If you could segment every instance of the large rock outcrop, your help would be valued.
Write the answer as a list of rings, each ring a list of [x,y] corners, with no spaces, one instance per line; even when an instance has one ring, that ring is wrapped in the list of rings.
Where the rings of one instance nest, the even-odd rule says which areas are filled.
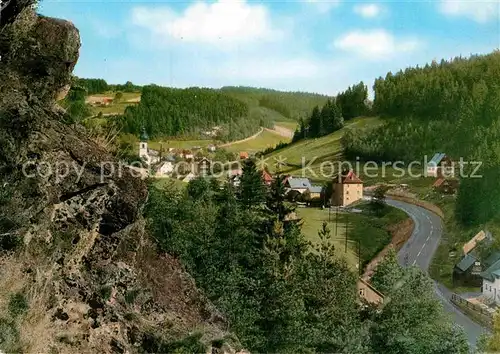
[[[159,253],[147,234],[141,212],[148,195],[145,182],[115,160],[106,150],[87,137],[83,128],[65,123],[65,115],[55,104],[56,98],[66,91],[79,54],[80,40],[78,31],[70,22],[39,16],[30,8],[30,1],[13,1],[0,18],[0,316],[0,349],[6,352],[69,353],[154,352],[174,350],[183,344],[192,350],[200,350],[206,344],[220,347],[222,338],[227,337],[225,320],[197,289],[193,281],[174,258]]]

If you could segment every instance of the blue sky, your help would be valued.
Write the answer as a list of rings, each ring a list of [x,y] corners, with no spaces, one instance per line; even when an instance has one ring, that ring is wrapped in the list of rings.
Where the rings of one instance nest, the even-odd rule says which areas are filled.
[[[75,74],[81,77],[105,78],[109,83],[123,83],[129,80],[138,84],[154,83],[167,86],[184,87],[192,86],[219,87],[227,85],[241,85],[334,94],[361,80],[371,86],[375,78],[409,66],[422,65],[435,59],[490,52],[500,47],[500,1],[459,1],[455,0],[370,2],[339,0],[332,1],[314,0],[293,1],[217,0],[206,1],[126,0],[119,1],[99,0],[80,1],[58,0],[42,0],[38,11],[45,15],[64,18],[73,22],[80,30],[82,46]]]

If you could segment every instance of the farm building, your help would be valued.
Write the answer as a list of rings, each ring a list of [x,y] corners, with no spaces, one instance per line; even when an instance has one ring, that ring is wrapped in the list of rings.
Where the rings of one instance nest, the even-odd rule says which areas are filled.
[[[426,167],[426,172],[427,176],[434,177],[454,177],[454,165],[452,160],[444,153],[436,153],[428,163]]]
[[[459,183],[457,179],[453,179],[449,178],[439,177],[435,182],[433,185],[433,188],[441,193],[446,194],[454,194],[457,192],[458,186]]]
[[[471,254],[466,254],[455,266],[453,270],[453,283],[457,286],[461,285],[470,286],[481,286],[481,279],[482,265],[479,259],[475,256]]]
[[[345,170],[337,175],[333,180],[333,193],[331,199],[331,204],[335,206],[345,206],[353,203],[363,198],[363,183],[356,175],[352,170]]]
[[[312,187],[310,180],[306,178],[299,178],[291,176],[287,176],[289,177],[286,177],[284,183],[286,188],[290,190],[296,191],[300,193],[304,193],[307,189]]]

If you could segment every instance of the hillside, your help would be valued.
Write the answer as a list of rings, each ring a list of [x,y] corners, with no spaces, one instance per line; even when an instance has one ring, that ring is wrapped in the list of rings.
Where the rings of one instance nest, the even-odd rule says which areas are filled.
[[[424,155],[432,155],[437,151],[444,152],[454,160],[459,161],[461,157],[467,163],[461,177],[461,184],[457,198],[456,213],[463,225],[479,225],[499,215],[500,209],[500,186],[495,181],[500,172],[500,156],[498,146],[500,139],[500,88],[497,83],[500,78],[500,52],[494,52],[488,55],[465,58],[457,58],[451,61],[434,62],[422,68],[410,68],[395,74],[389,73],[385,79],[381,78],[375,82],[375,95],[374,108],[378,113],[391,117],[389,124],[371,132],[359,132],[347,136],[344,145],[348,156],[380,161],[385,160],[402,160],[406,161],[421,160]],[[476,175],[483,178],[467,178],[472,175],[474,166],[471,161],[482,162],[481,170]]]
[[[384,123],[382,119],[374,117],[360,117],[348,121],[343,128],[331,134],[319,138],[307,139],[301,140],[275,152],[265,156],[270,164],[274,165],[269,167],[272,171],[276,171],[278,167],[274,166],[276,160],[280,160],[287,164],[282,167],[280,171],[298,176],[303,175],[317,181],[327,181],[332,172],[330,165],[326,165],[323,171],[325,175],[320,171],[322,163],[329,162],[342,161],[343,157],[343,151],[341,141],[342,137],[350,130],[360,128],[373,128]],[[303,169],[303,165],[309,167]]]
[[[135,177],[104,148],[90,137],[83,127],[70,121],[67,114],[54,100],[66,94],[64,87],[69,85],[72,71],[78,59],[80,46],[79,32],[71,22],[37,15],[33,10],[33,1],[13,1],[3,5],[0,25],[2,58],[0,66],[0,137],[0,291],[0,351],[8,353],[100,353],[207,352],[214,345],[214,352],[235,352],[226,348],[227,321],[199,289],[176,257],[158,251],[155,241],[148,231],[143,212],[149,194],[145,181]]]
[[[287,92],[261,88],[256,88],[239,86],[239,87],[228,86],[220,89],[223,92],[244,101],[253,106],[258,106],[265,107],[280,113],[283,117],[297,121],[299,118],[308,116],[315,106],[320,106],[325,104],[329,97],[325,95],[302,92]]]
[[[136,106],[128,107],[125,112],[124,132],[139,135],[143,126],[151,137],[162,136],[172,136],[188,134],[210,129],[214,126],[225,125],[231,125],[228,131],[233,132],[234,125],[249,125],[249,119],[255,118],[249,115],[249,107],[240,101],[211,89],[198,88],[178,89],[161,87],[152,85],[143,87],[140,103]],[[254,121],[256,127],[260,126],[259,121]]]

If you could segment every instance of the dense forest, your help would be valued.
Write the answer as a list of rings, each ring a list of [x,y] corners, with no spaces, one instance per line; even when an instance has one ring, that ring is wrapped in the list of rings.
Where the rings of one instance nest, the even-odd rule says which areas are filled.
[[[109,84],[103,79],[81,78],[75,77],[73,85],[84,88],[86,90],[88,95],[103,93],[110,91],[119,92],[140,92],[143,87],[135,85],[129,81],[124,84],[120,84],[112,85],[114,84]]]
[[[124,84],[110,84],[109,86],[110,90],[111,90],[115,92],[128,92],[126,93],[133,92],[141,92],[142,90],[142,86],[136,85],[129,81],[128,81]]]
[[[103,79],[81,78],[75,77],[73,85],[79,87],[84,88],[86,91],[88,95],[90,95],[107,92],[110,88],[107,82]]]
[[[398,265],[394,254],[381,264],[375,278],[376,284],[390,299],[381,310],[360,306],[356,286],[357,275],[352,272],[333,246],[331,233],[325,222],[319,233],[320,243],[313,246],[303,239],[300,220],[287,220],[286,216],[293,211],[293,206],[285,201],[284,177],[278,177],[268,191],[264,186],[261,175],[252,161],[248,159],[244,166],[240,186],[235,190],[229,183],[221,188],[217,180],[195,179],[182,191],[152,189],[146,213],[150,221],[149,226],[161,249],[178,257],[213,303],[227,316],[231,331],[235,333],[246,348],[253,352],[290,353],[367,353],[468,353],[468,346],[463,331],[450,323],[433,291],[433,282],[417,268],[403,269]]]
[[[201,88],[173,89],[152,85],[143,87],[140,105],[128,107],[125,112],[124,132],[138,135],[144,125],[150,137],[184,135],[198,133],[203,130],[209,130],[215,126],[225,127],[226,134],[230,134],[230,138],[250,135],[265,123],[259,121],[251,122],[252,118],[247,105],[243,102],[213,89]],[[218,136],[219,139],[229,138],[227,136]]]
[[[291,119],[296,120],[307,117],[315,106],[323,106],[330,97],[320,94],[301,92],[287,92],[261,88],[256,88],[240,86],[236,87],[230,86],[220,88],[220,91],[247,102],[252,101],[251,103],[274,110],[280,113],[284,116]]]
[[[377,114],[389,117],[386,125],[371,131],[351,131],[346,134],[343,140],[346,156],[351,159],[357,157],[378,161],[385,160],[422,161],[425,155],[430,156],[439,151],[444,152],[457,161],[462,158],[466,161],[479,161],[483,163],[480,173],[484,178],[462,178],[457,201],[457,216],[463,223],[474,225],[486,222],[500,212],[500,185],[494,181],[500,174],[500,87],[498,83],[500,79],[500,52],[495,52],[488,55],[454,59],[449,61],[434,62],[424,67],[409,68],[396,74],[388,73],[385,78],[378,78],[374,83],[375,98],[373,108]]]
[[[349,88],[345,91],[337,95],[336,99],[330,99],[323,105],[321,109],[316,105],[308,117],[304,119],[300,118],[300,123],[298,128],[294,135],[294,142],[306,138],[314,138],[323,136],[329,134],[342,128],[344,124],[344,120],[349,120],[356,117],[370,113],[370,109],[367,104],[368,102],[368,90],[366,85],[362,82]]]

